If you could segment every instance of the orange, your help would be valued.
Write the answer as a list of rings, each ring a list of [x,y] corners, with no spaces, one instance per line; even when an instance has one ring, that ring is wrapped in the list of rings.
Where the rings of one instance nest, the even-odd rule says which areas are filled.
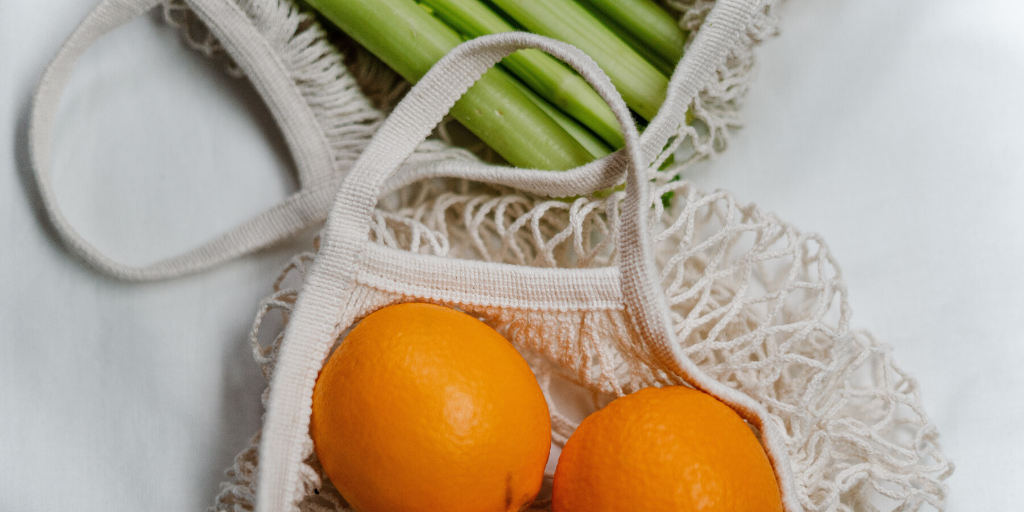
[[[565,445],[558,462],[553,484],[553,512],[595,512],[632,510],[655,512],[681,511],[782,512],[781,496],[771,465],[756,436],[736,412],[710,395],[682,386],[648,388],[615,400],[603,409],[586,418]]]
[[[370,314],[357,325],[334,352],[319,375],[313,394],[311,434],[319,460],[331,481],[357,512],[443,511],[448,512],[518,511],[533,501],[540,488],[550,448],[550,419],[544,395],[525,360],[501,335],[477,319],[452,309],[430,304],[410,303],[387,307]]]

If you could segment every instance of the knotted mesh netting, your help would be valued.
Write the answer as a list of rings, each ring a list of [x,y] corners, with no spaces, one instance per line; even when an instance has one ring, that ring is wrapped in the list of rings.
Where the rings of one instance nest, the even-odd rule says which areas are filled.
[[[657,187],[652,228],[663,287],[671,305],[675,329],[685,354],[710,376],[755,398],[767,407],[772,419],[785,429],[789,454],[800,487],[802,505],[808,510],[915,510],[924,503],[941,510],[946,492],[942,481],[953,469],[936,444],[938,432],[923,411],[916,382],[895,365],[888,349],[867,332],[849,328],[850,312],[840,270],[821,237],[802,232],[751,205],[741,205],[728,192],[702,193],[686,181],[671,181]],[[452,184],[441,181],[416,184],[390,199],[400,207],[379,207],[372,233],[378,243],[408,251],[536,266],[601,266],[615,264],[614,246],[620,191],[603,198],[543,199],[467,183]],[[586,390],[591,409],[645,386],[684,383],[656,366],[617,309],[590,312],[518,311],[464,303],[461,308],[484,319],[510,339],[531,363],[552,404],[554,443],[563,444],[577,424],[556,408],[560,400],[551,391],[568,381]],[[275,293],[263,304],[251,337],[257,358],[269,378],[278,345],[260,345],[259,326],[264,314],[275,309],[287,315],[301,285],[301,276],[315,256],[311,252],[295,257],[275,286]],[[220,511],[250,495],[256,454],[255,445],[240,456],[232,475],[236,479],[220,497]],[[304,510],[319,510],[333,500],[341,506],[312,456],[308,469],[309,494]],[[429,298],[405,296],[384,290],[368,290],[379,294],[366,304],[381,304]]]

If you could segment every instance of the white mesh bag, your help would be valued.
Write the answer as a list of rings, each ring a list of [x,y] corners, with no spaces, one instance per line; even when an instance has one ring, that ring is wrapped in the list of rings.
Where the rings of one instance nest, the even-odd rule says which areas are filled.
[[[302,52],[322,44],[307,26],[289,25],[293,9],[278,1],[187,0],[188,7],[211,33],[203,48],[221,45],[266,100],[295,157],[303,190],[274,209],[203,247],[148,267],[130,268],[105,257],[79,236],[61,215],[49,187],[49,138],[59,96],[77,58],[98,36],[156,5],[154,0],[103,0],[76,31],[44,75],[30,125],[32,152],[40,190],[58,232],[75,252],[101,270],[126,279],[166,278],[195,272],[265,246],[327,218],[318,253],[297,256],[262,307],[253,334],[256,355],[269,380],[264,428],[238,457],[215,504],[217,511],[344,510],[345,503],[321,473],[308,432],[312,390],[318,371],[344,331],[368,313],[395,302],[426,301],[457,307],[496,327],[527,359],[550,398],[554,442],[562,445],[576,427],[550,394],[559,382],[570,382],[592,392],[594,406],[647,386],[686,384],[704,390],[733,407],[758,431],[778,477],[786,510],[890,510],[943,509],[951,464],[937,447],[937,432],[922,409],[915,381],[895,367],[887,350],[866,332],[851,330],[842,275],[823,241],[733,199],[727,192],[702,193],[659,166],[687,139],[697,157],[714,151],[727,124],[728,108],[705,110],[706,105],[729,105],[729,79],[750,66],[736,49],[751,47],[751,28],[766,7],[755,0],[720,0],[708,11],[673,76],[662,110],[640,138],[620,97],[592,59],[568,45],[520,32],[490,36],[463,44],[435,66],[385,120],[356,89],[355,81],[320,51]],[[422,143],[456,100],[485,70],[511,52],[528,46],[543,49],[575,67],[611,105],[626,133],[626,149],[566,173],[492,167],[437,141]],[[260,320],[272,308],[286,311],[286,330],[268,347],[255,342]],[[706,122],[703,137],[685,122],[688,108]],[[332,72],[297,76],[294,70],[315,64]],[[329,124],[353,114],[365,122]],[[298,273],[302,282],[285,287],[289,274]],[[259,18],[259,12],[287,13],[278,18]],[[597,195],[623,182],[626,189]]]
[[[370,312],[398,302],[425,301],[460,308],[499,330],[527,357],[550,397],[552,379],[568,379],[600,396],[618,396],[652,385],[687,384],[710,393],[733,407],[757,429],[776,471],[787,510],[866,510],[874,503],[889,503],[894,509],[943,508],[943,480],[951,467],[934,443],[937,433],[922,411],[913,381],[893,366],[887,352],[866,333],[849,331],[844,289],[825,244],[749,207],[737,206],[727,193],[704,195],[682,182],[653,188],[648,183],[656,168],[645,163],[640,140],[622,100],[596,64],[575,48],[537,36],[517,33],[480,38],[462,45],[437,64],[394,110],[352,169],[332,207],[317,255],[299,257],[291,268],[304,274],[300,292],[280,289],[263,310],[275,305],[289,311],[287,325],[277,345],[255,348],[271,378],[264,428],[255,448],[242,453],[218,503],[222,510],[247,509],[255,498],[256,510],[343,509],[344,503],[319,469],[308,432],[312,392],[318,371],[344,331]],[[508,53],[526,47],[538,47],[568,62],[592,83],[623,123],[627,148],[609,158],[563,173],[500,168],[465,169],[456,166],[430,174],[460,176],[558,197],[580,195],[616,184],[626,171],[626,189],[600,202],[582,198],[565,203],[570,222],[559,230],[534,209],[522,216],[498,211],[516,203],[499,192],[464,200],[451,192],[435,194],[426,186],[394,212],[376,208],[381,192],[401,186],[399,166],[474,80]],[[687,105],[711,67],[702,62],[699,44],[678,70],[666,106]],[[505,255],[519,253],[529,260],[549,258],[589,263],[601,257],[612,265],[586,268],[542,268],[499,262]],[[438,241],[461,231],[484,261],[452,258]],[[555,408],[551,409],[555,443],[563,443],[576,426]],[[675,206],[666,212],[659,193],[675,191]],[[530,223],[534,245],[516,237]],[[644,134],[656,133],[660,116]]]

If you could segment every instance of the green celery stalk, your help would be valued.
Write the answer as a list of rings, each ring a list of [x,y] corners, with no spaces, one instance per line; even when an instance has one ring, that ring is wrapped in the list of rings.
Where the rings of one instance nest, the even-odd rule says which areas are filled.
[[[559,61],[539,50],[521,50],[503,60],[501,64],[539,95],[573,117],[616,149],[624,145],[623,135],[616,119],[604,100],[593,90],[587,82]],[[435,16],[463,35],[472,38],[484,35],[517,30],[479,0],[419,0],[422,4],[430,8]]]
[[[522,92],[514,79],[501,69],[493,68],[484,74],[451,109],[451,115],[514,166],[553,170],[563,170],[579,166],[593,160],[592,154]],[[458,34],[420,7],[412,0],[307,0],[307,3],[407,80],[415,83],[439,60],[462,41]]]
[[[580,0],[593,6],[634,36],[645,46],[654,51],[660,58],[673,65],[679,61],[682,56],[687,36],[668,12],[651,0]]]
[[[519,83],[521,91],[584,147],[585,147],[595,159],[611,154],[612,150],[601,140],[574,119],[562,112],[524,85]]]
[[[636,36],[624,28],[615,20],[589,3],[581,2],[580,5],[587,9],[589,13],[601,22],[634,50],[643,57],[657,69],[666,76],[671,76],[674,71],[674,64],[669,62],[664,59],[657,53],[646,45]]]
[[[668,78],[664,75],[580,5],[571,0],[490,0],[529,31],[564,41],[576,46],[593,58],[609,77],[629,106],[643,118],[649,120],[655,116],[666,96]]]

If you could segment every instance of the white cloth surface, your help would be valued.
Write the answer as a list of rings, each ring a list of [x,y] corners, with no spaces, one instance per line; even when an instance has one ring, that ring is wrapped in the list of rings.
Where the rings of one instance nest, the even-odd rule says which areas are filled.
[[[762,47],[761,74],[746,103],[745,124],[723,156],[694,170],[690,177],[705,189],[726,188],[806,230],[823,233],[846,275],[855,325],[869,328],[893,346],[898,362],[922,383],[924,405],[941,430],[943,446],[957,464],[948,510],[1010,510],[1024,499],[1024,446],[1016,435],[1024,426],[1024,377],[1016,370],[1024,364],[1024,270],[1017,264],[1024,247],[1024,30],[1024,7],[1013,0],[793,1],[781,7],[783,35]],[[87,0],[0,3],[0,349],[0,510],[202,510],[211,503],[223,470],[259,425],[262,382],[244,341],[255,308],[282,264],[301,244],[275,249],[190,279],[127,285],[101,276],[68,255],[47,231],[29,173],[26,137],[28,101],[41,72],[67,34],[93,4]],[[67,216],[95,245],[128,262],[144,263],[185,250],[270,206],[295,188],[286,149],[255,92],[182,44],[175,31],[150,15],[102,39],[82,60],[65,96],[54,142],[54,183]]]

